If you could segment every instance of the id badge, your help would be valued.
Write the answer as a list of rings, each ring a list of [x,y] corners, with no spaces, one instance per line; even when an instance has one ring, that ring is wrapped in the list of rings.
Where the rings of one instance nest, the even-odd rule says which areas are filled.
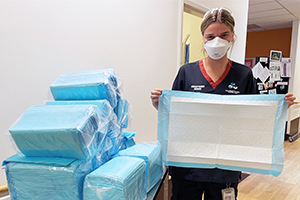
[[[225,188],[227,189],[223,189],[222,192],[222,200],[235,200],[235,192],[234,188]]]

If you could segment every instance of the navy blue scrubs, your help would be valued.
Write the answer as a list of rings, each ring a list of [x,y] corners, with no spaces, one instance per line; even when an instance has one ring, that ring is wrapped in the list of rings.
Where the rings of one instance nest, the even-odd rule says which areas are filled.
[[[221,77],[215,82],[209,77],[204,68],[203,60],[186,64],[180,68],[172,87],[172,90],[188,91],[206,93],[226,95],[252,94],[256,94],[256,82],[252,74],[252,70],[246,66],[233,61],[229,60],[225,71]],[[221,189],[225,189],[227,184],[229,184],[236,189],[236,195],[237,193],[237,186],[241,172],[236,171],[224,170],[215,168],[213,169],[188,168],[170,167],[170,175],[172,176],[173,194],[172,198],[177,200],[184,199],[190,200],[197,199],[201,196],[203,191],[205,191],[205,199],[221,199]]]

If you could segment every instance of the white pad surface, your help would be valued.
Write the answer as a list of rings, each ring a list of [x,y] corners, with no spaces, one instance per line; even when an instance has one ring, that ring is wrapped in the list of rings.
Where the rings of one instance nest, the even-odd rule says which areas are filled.
[[[222,169],[237,170],[267,174],[279,175],[282,170],[283,164],[283,144],[284,130],[287,107],[287,103],[284,99],[284,95],[219,95],[172,91],[163,91],[159,104],[158,133],[158,138],[162,145],[164,156],[164,161],[167,165],[185,167],[213,168],[217,167]]]

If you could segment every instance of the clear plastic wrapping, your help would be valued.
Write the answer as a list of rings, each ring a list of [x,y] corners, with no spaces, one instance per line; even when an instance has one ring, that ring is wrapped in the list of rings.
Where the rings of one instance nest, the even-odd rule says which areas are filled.
[[[122,131],[118,123],[113,123],[111,120],[111,123],[109,123],[108,131],[107,136],[109,138],[112,145],[112,147],[110,150],[110,155],[112,156],[116,154],[121,150],[125,149],[126,147],[125,141],[123,135],[122,136]],[[116,115],[114,115],[115,119],[113,121],[116,121]]]
[[[92,101],[86,100],[88,101],[48,101],[47,100],[46,105],[95,105],[99,108],[101,112],[100,113],[101,118],[104,118],[108,120],[108,125],[106,143],[106,147],[110,147],[108,152],[110,156],[115,154],[121,150],[126,148],[126,144],[125,144],[127,140],[123,134],[119,124],[117,115],[114,112],[109,104],[107,100],[90,100]]]
[[[114,109],[117,105],[118,100],[121,96],[121,80],[116,77],[114,70],[110,69],[103,69],[99,70],[95,70],[74,72],[65,73],[59,76],[55,81],[50,87],[52,95],[55,100],[100,100],[104,99],[108,100]]]
[[[100,111],[99,116],[100,114],[100,117],[104,119],[104,118],[113,123],[118,124],[117,119],[117,118],[115,115],[114,111],[108,101],[109,100],[85,100],[81,101],[79,100],[77,101],[46,101],[46,105],[94,105],[98,107]]]
[[[121,156],[127,156],[140,158],[144,160],[146,164],[146,172],[147,192],[148,192],[152,189],[161,178],[163,174],[163,169],[162,154],[161,147],[158,141],[154,141],[156,142],[151,142],[139,143],[133,146],[119,152],[118,155]]]
[[[118,124],[119,124],[121,128],[129,128],[131,125],[132,116],[131,111],[131,107],[129,103],[126,99],[122,98],[121,97],[118,101],[116,108],[114,110],[117,116],[118,120]]]
[[[109,131],[110,124],[114,123],[111,119],[114,114],[109,104],[104,102],[102,107],[106,109],[100,110],[96,105],[58,105],[32,106],[24,112],[15,124],[9,130],[12,138],[19,151],[20,151],[27,156],[54,156],[81,159],[85,159],[89,157],[94,156],[101,146],[106,135]]]
[[[120,125],[118,122],[117,116],[116,115],[109,104],[107,100],[90,100],[92,101],[86,100],[88,101],[48,101],[47,100],[46,105],[96,105],[101,111],[100,116],[101,114],[101,118],[104,118],[108,120],[108,125],[106,143],[106,147],[109,147],[109,151],[107,152],[110,156],[115,154],[126,147],[123,135],[122,136]],[[96,137],[96,143],[101,144],[100,142]],[[95,134],[100,136],[103,134]]]
[[[84,183],[84,200],[142,200],[146,199],[145,175],[146,165],[143,159],[123,156],[125,157],[118,157],[114,158],[103,165],[91,173],[86,176]]]

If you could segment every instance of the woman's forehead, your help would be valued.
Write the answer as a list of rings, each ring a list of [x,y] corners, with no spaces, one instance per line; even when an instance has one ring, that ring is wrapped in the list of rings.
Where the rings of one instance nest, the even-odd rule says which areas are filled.
[[[224,23],[214,22],[212,23],[208,26],[204,32],[204,34],[220,34],[226,32],[232,32],[231,29]]]

